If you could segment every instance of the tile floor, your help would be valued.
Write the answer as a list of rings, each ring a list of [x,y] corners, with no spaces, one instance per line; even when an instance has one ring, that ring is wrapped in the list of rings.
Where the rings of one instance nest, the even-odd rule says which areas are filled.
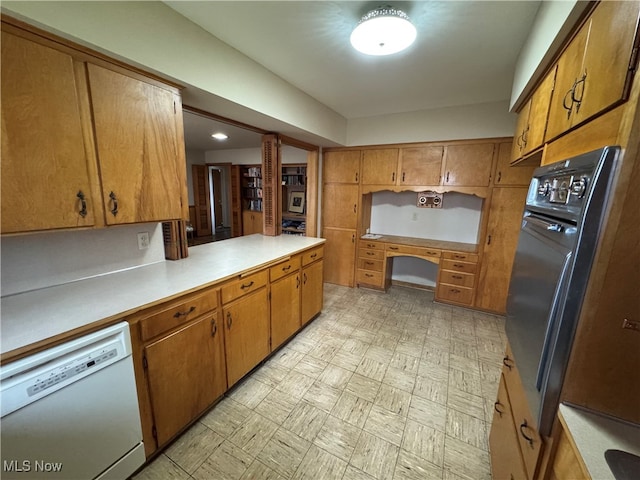
[[[488,438],[506,339],[503,318],[460,308],[433,303],[433,293],[394,285],[386,294],[325,284],[325,302],[322,314],[241,383],[134,478],[138,480],[183,479],[216,480],[236,479],[421,480],[491,479]]]

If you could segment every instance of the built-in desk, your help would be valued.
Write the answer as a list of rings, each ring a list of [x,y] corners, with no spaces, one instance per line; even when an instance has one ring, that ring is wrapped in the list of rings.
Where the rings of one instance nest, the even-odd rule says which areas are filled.
[[[420,258],[439,265],[436,287],[436,299],[442,301],[468,306],[472,304],[475,291],[478,260],[478,245],[465,243],[388,235],[384,235],[377,238],[368,238],[364,236],[359,239],[356,278],[356,282],[358,286],[378,289],[386,291],[391,284],[391,277],[393,266],[393,258],[400,256],[410,256]]]

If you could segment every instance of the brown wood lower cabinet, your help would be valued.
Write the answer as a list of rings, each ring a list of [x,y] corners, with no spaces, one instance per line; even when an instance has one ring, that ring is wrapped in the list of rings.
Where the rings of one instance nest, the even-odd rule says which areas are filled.
[[[301,322],[300,300],[301,294],[301,274],[298,268],[292,273],[271,283],[271,348],[274,350],[301,328]]]
[[[211,405],[219,397],[226,391],[227,384],[226,379],[223,334],[217,311],[203,316],[197,320],[169,335],[144,347],[144,356],[146,360],[148,381],[156,433],[157,445],[164,445],[177,433]]]
[[[324,280],[329,283],[352,287],[354,286],[354,274],[356,242],[356,230],[324,227],[323,232],[323,236],[326,240],[324,262]]]
[[[520,450],[511,407],[504,379],[501,374],[497,399],[494,405],[494,412],[490,435],[490,452],[493,478],[497,480],[527,480],[522,457]]]
[[[242,215],[243,235],[249,235],[263,232],[263,212],[255,211],[243,210]]]
[[[475,290],[478,255],[474,253],[446,251],[442,251],[442,258],[439,270],[439,277],[436,288],[435,296],[436,300],[468,306],[472,306]]]
[[[226,353],[228,386],[231,387],[270,353],[270,346],[269,305],[266,287],[262,287],[254,292],[223,306],[223,319],[225,331],[225,349]]]
[[[303,254],[302,265],[301,314],[301,325],[304,326],[314,317],[321,312],[323,303],[323,248],[322,247]]]
[[[494,407],[502,413],[494,412],[494,421],[492,425],[490,436],[490,446],[493,474],[494,479],[513,478],[535,479],[537,474],[538,466],[543,449],[543,442],[541,437],[538,433],[525,394],[517,366],[509,345],[507,346],[502,369],[500,390]],[[513,448],[504,445],[506,439],[513,444]],[[510,417],[510,422],[504,421],[502,417]],[[522,466],[524,476],[518,476]],[[516,449],[519,456],[513,456]],[[496,421],[496,414],[501,421]],[[510,425],[512,433],[508,432]]]

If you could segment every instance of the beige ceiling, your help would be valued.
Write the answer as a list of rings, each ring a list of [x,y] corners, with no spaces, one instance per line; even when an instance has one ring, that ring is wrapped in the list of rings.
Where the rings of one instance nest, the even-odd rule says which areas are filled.
[[[167,5],[250,58],[348,119],[463,105],[502,101],[510,98],[516,60],[532,26],[540,1],[417,1],[413,2],[307,1],[166,1]],[[388,3],[406,11],[419,31],[417,41],[406,51],[390,57],[368,57],[353,50],[349,42],[349,34],[361,16],[374,7]]]

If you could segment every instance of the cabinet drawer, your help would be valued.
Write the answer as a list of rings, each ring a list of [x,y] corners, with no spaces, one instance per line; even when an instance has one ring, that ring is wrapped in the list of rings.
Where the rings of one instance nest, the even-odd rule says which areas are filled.
[[[229,283],[223,286],[221,290],[222,302],[224,304],[228,303],[235,299],[259,289],[267,284],[268,280],[268,270],[266,269],[253,274],[252,274]]]
[[[301,263],[301,259],[298,255],[289,259],[288,261],[282,262],[274,266],[269,269],[270,273],[270,281],[272,282],[289,274],[299,270]]]
[[[468,262],[477,263],[478,259],[478,254],[472,253],[463,252],[459,252],[443,251],[443,259],[459,260]]]
[[[357,278],[356,280],[358,284],[362,284],[374,286],[382,288],[383,284],[383,278],[381,270],[380,272],[358,269],[357,271]]]
[[[471,288],[474,286],[475,280],[475,274],[456,272],[446,270],[442,270],[441,272],[439,281],[443,283]]]
[[[437,292],[437,297],[440,299],[467,305],[470,305],[472,302],[474,289],[460,286],[455,286],[443,284],[442,283],[438,285]]]
[[[385,244],[384,243],[368,241],[362,241],[361,239],[359,246],[362,249],[381,250],[382,252],[385,248]]]
[[[143,342],[188,322],[207,312],[215,309],[218,305],[217,289],[207,289],[206,291],[200,292],[186,296],[176,301],[168,303],[150,311],[150,315],[140,320],[140,329],[141,339]]]
[[[395,244],[386,244],[386,251],[392,254],[416,255],[426,257],[441,257],[441,250],[429,248]]]
[[[305,266],[317,260],[323,258],[324,252],[324,247],[322,246],[317,248],[316,248],[303,252],[301,256],[302,258],[302,266]]]
[[[477,263],[473,263],[462,261],[456,260],[446,259],[442,261],[441,269],[448,270],[458,272],[472,273],[476,273],[477,269]]]
[[[359,251],[359,258],[362,258],[376,260],[382,260],[384,257],[384,251],[382,250],[373,250],[364,248],[360,248]]]
[[[365,270],[382,272],[383,268],[383,260],[371,260],[367,258],[358,258],[358,268]]]

